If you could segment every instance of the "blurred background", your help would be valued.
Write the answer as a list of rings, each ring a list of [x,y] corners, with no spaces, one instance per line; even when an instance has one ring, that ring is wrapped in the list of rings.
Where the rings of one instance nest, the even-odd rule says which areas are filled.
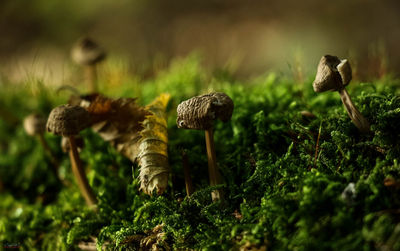
[[[0,80],[16,82],[22,81],[26,78],[38,77],[52,83],[59,84],[65,82],[71,72],[70,47],[80,36],[88,35],[96,40],[108,51],[109,57],[116,62],[123,62],[129,71],[151,77],[157,70],[167,66],[172,59],[186,56],[194,52],[201,56],[203,66],[212,71],[220,69],[231,71],[237,78],[246,78],[270,71],[285,74],[291,74],[299,79],[314,74],[320,57],[325,54],[332,54],[342,57],[349,57],[353,64],[356,78],[363,80],[369,80],[383,76],[388,72],[398,74],[400,70],[400,2],[396,0],[344,0],[328,1],[296,0],[266,1],[254,0],[249,1],[229,0],[168,0],[68,0],[37,0],[33,1],[15,0],[2,0],[0,8]]]

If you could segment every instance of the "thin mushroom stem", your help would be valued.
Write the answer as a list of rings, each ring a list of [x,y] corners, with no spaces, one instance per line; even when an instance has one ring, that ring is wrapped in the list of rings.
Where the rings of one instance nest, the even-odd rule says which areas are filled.
[[[47,155],[49,156],[52,163],[55,171],[58,172],[59,164],[58,160],[54,157],[54,155],[47,142],[45,139],[43,134],[38,134],[38,138],[40,143],[44,149]]]
[[[355,106],[350,97],[346,89],[342,88],[339,92],[342,101],[345,107],[350,118],[351,118],[353,122],[356,126],[361,132],[366,133],[370,132],[370,127],[369,123],[365,118],[358,110]]]
[[[95,206],[97,204],[97,200],[89,184],[82,166],[81,160],[80,160],[74,136],[69,136],[70,149],[69,154],[73,173],[76,179],[81,192],[86,202],[89,207]]]
[[[190,174],[190,168],[187,154],[185,150],[183,150],[182,153],[182,163],[184,172],[185,184],[187,196],[190,197],[194,190],[192,180]]]
[[[46,153],[49,157],[52,164],[52,169],[55,176],[63,183],[65,182],[60,178],[60,177],[58,173],[59,166],[59,162],[58,161],[54,156],[54,155],[45,139],[43,134],[38,134],[37,136],[39,140],[40,143],[44,149]]]
[[[208,162],[208,166],[210,185],[213,186],[220,184],[220,175],[218,171],[217,162],[216,158],[214,141],[213,130],[212,128],[205,130],[205,134],[207,153]],[[211,193],[212,199],[214,201],[221,199],[223,195],[221,190],[216,190]]]
[[[84,67],[86,80],[88,83],[90,92],[93,93],[97,92],[97,71],[96,64],[91,64],[93,65],[87,65]]]

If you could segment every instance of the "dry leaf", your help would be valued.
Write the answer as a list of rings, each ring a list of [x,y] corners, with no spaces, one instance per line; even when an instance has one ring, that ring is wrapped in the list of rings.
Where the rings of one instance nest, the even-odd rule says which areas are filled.
[[[170,97],[168,94],[162,94],[149,105],[145,109],[152,114],[146,116],[146,118],[142,124],[144,128],[140,133],[141,137],[139,144],[138,162],[140,167],[140,174],[139,176],[141,184],[140,189],[150,196],[155,188],[158,194],[163,193],[167,186],[169,173],[167,146],[168,142],[167,127],[166,115],[165,111]]]
[[[140,168],[140,179],[141,185],[140,189],[146,193],[151,195],[155,188],[159,195],[166,189],[168,181],[169,169],[168,163],[167,146],[168,141],[166,115],[165,110],[170,97],[168,94],[162,94],[149,105],[145,107],[141,107],[136,104],[136,99],[130,98],[111,99],[99,94],[93,94],[80,97],[72,97],[69,104],[79,105],[85,108],[91,116],[92,124],[92,129],[96,132],[106,141],[110,142],[116,149],[133,162],[138,161]]]
[[[138,141],[140,138],[139,132],[143,129],[142,122],[145,118],[145,116],[151,114],[136,103],[136,99],[132,98],[127,98],[111,99],[99,94],[94,94],[83,97],[79,105],[86,108],[92,116],[93,126],[92,124],[92,129],[100,135],[105,141],[109,141],[116,149],[129,159],[134,162],[138,153]]]

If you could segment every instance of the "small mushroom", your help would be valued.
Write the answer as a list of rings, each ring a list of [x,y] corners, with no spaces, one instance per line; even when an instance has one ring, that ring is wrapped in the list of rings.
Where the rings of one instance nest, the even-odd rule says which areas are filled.
[[[206,144],[208,161],[210,185],[213,186],[220,184],[220,175],[217,166],[213,133],[213,125],[215,119],[219,119],[226,123],[231,118],[234,106],[232,99],[224,93],[215,92],[208,94],[194,97],[179,104],[177,108],[178,117],[177,118],[177,122],[178,128],[204,130],[205,132]],[[222,191],[218,190],[212,192],[212,197],[213,201],[217,200],[222,198]]]
[[[370,132],[370,126],[369,122],[365,119],[355,106],[350,97],[344,86],[348,85],[352,78],[352,73],[350,65],[347,59],[341,60],[335,56],[326,55],[321,58],[319,63],[317,72],[316,77],[313,83],[313,88],[316,93],[328,91],[338,91],[349,116],[352,120],[356,126],[361,132],[366,133]]]
[[[46,129],[46,121],[47,121],[45,117],[39,114],[34,113],[25,117],[23,124],[25,130],[28,135],[33,136],[43,135]]]
[[[25,118],[23,122],[23,126],[25,130],[28,135],[33,137],[37,137],[39,141],[46,153],[49,157],[53,165],[53,171],[57,178],[59,178],[58,171],[59,163],[55,157],[52,151],[44,137],[44,133],[46,129],[46,121],[47,121],[45,117],[39,114],[34,113],[29,115]]]
[[[97,92],[97,72],[96,65],[103,60],[106,56],[105,51],[94,41],[87,37],[85,37],[78,40],[73,47],[71,51],[71,56],[73,60],[78,64],[82,65],[84,67],[86,78],[88,82],[90,92]]]
[[[51,132],[57,135],[61,135],[68,138],[70,147],[69,154],[71,162],[72,170],[82,194],[86,202],[89,206],[93,206],[97,204],[97,200],[88,182],[77,150],[77,146],[75,136],[79,134],[80,131],[86,128],[90,125],[90,114],[83,108],[79,106],[61,105],[52,110],[47,121],[46,127],[48,132]]]

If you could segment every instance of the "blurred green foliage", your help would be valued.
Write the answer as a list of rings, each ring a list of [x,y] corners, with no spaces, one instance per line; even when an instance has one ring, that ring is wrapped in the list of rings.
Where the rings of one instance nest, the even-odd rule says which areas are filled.
[[[353,83],[348,88],[356,105],[371,123],[373,134],[361,135],[347,116],[337,93],[317,94],[313,92],[310,78],[302,85],[271,73],[245,82],[238,81],[224,71],[210,74],[202,70],[196,56],[174,62],[169,69],[158,73],[156,78],[144,81],[132,75],[125,85],[108,85],[107,81],[101,82],[102,92],[113,97],[123,96],[138,97],[141,104],[147,104],[161,92],[168,92],[173,97],[168,109],[169,151],[171,174],[169,189],[161,196],[150,197],[138,191],[138,167],[120,154],[89,129],[81,132],[86,144],[80,155],[86,167],[88,179],[99,201],[97,214],[87,208],[74,181],[67,156],[61,152],[58,137],[46,133],[46,139],[61,164],[59,173],[70,184],[61,186],[50,170],[51,162],[35,139],[26,135],[20,122],[24,116],[34,111],[46,114],[56,105],[66,102],[68,93],[55,94],[54,90],[34,81],[18,91],[10,85],[3,86],[0,99],[1,109],[11,112],[12,118],[5,116],[0,120],[0,180],[2,184],[0,196],[0,240],[3,244],[18,243],[24,250],[75,250],[83,244],[94,245],[98,248],[138,250],[143,239],[148,238],[160,248],[218,250],[264,247],[274,250],[400,250],[399,186],[384,186],[385,177],[400,183],[399,153],[400,149],[400,113],[399,80],[389,78],[370,83]],[[218,162],[224,181],[225,200],[212,203],[210,193],[214,188],[208,186],[207,162],[204,138],[202,131],[178,130],[175,124],[177,104],[188,98],[212,90],[226,92],[235,102],[234,114],[228,123],[217,122],[215,126],[215,139]],[[181,158],[181,149],[187,150],[196,192],[190,198],[186,198]],[[161,224],[163,235],[152,235],[152,229]],[[304,117],[300,112],[307,110],[316,117]]]

